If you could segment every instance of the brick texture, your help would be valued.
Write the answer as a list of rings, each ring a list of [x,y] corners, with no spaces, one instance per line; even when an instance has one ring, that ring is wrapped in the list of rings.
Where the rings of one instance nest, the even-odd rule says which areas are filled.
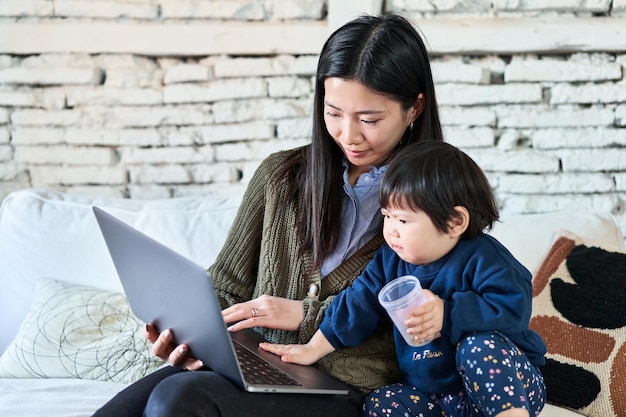
[[[42,43],[42,50],[0,54],[0,198],[21,187],[45,187],[79,193],[144,198],[241,193],[262,158],[273,152],[306,144],[309,140],[314,77],[317,60],[315,39],[293,39],[297,34],[322,33],[333,0],[281,1],[107,0],[0,0],[0,24],[24,23],[61,36],[57,39],[73,40],[60,21],[76,24],[87,35],[97,33],[104,38],[85,39],[85,45],[112,45],[101,41],[118,39],[119,50],[69,50]],[[432,66],[446,139],[469,153],[485,170],[496,192],[503,213],[529,213],[569,209],[610,210],[626,229],[626,50],[603,33],[589,42],[573,39],[571,23],[559,31],[560,22],[605,25],[618,32],[626,16],[626,0],[491,1],[481,0],[430,1],[418,0],[383,1],[386,10],[406,12],[420,24],[427,41],[433,40]],[[194,46],[168,52],[167,37],[172,27],[216,53],[203,53]],[[145,35],[160,34],[151,41],[155,49],[132,51],[135,40],[127,34]],[[498,33],[499,22],[517,25],[508,32],[511,48],[489,33]],[[253,25],[261,25],[277,46],[263,48],[264,36],[250,36]],[[298,29],[280,42],[280,24]],[[462,24],[474,31],[466,40],[455,35]],[[299,52],[286,52],[280,45],[303,45]],[[224,36],[215,39],[201,34]]]

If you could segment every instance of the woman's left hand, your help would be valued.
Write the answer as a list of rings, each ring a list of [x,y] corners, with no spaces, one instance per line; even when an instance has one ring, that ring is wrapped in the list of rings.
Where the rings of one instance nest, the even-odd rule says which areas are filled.
[[[228,331],[236,331],[257,326],[262,327],[293,331],[298,330],[304,318],[302,301],[293,300],[267,295],[263,295],[255,299],[245,302],[236,304],[227,308],[222,311],[223,318],[226,323],[235,323],[228,327]]]

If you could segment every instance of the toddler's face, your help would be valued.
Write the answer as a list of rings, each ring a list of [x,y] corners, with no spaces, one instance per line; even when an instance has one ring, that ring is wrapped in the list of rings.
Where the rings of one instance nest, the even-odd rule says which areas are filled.
[[[397,207],[389,207],[380,209],[384,217],[383,234],[388,245],[405,261],[415,265],[429,264],[439,259],[449,252],[455,245],[459,239],[438,230],[428,215],[421,210],[405,209]]]

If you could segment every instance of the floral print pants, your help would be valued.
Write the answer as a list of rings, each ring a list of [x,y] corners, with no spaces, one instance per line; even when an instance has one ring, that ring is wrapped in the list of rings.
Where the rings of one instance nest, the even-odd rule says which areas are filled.
[[[531,416],[538,416],[545,403],[545,386],[541,373],[507,337],[498,332],[470,334],[460,341],[457,347],[457,368],[463,381],[464,388],[453,394],[426,394],[407,384],[399,383],[380,388],[369,394],[363,405],[363,417],[459,417],[492,416],[511,408],[525,408]]]

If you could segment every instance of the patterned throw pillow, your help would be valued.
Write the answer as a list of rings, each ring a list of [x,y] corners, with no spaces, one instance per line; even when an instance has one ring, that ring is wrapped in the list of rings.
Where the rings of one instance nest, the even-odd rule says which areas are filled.
[[[34,301],[15,338],[0,358],[0,377],[13,378],[78,378],[129,383],[161,367],[164,363],[159,359],[152,356],[142,330],[144,324],[132,313],[124,295],[46,278],[40,278],[37,283]]]
[[[626,417],[626,253],[608,252],[602,248],[585,246],[583,241],[573,233],[565,232],[555,242],[533,278],[533,310],[530,327],[542,335],[548,347],[547,364],[542,370],[546,382],[548,403],[571,409],[590,417]]]

